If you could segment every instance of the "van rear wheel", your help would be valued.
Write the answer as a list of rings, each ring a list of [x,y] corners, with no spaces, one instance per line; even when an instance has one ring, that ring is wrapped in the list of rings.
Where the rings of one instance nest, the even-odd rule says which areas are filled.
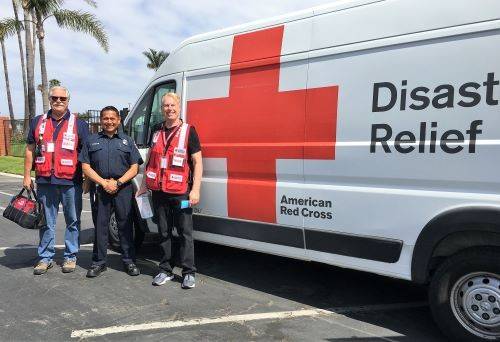
[[[109,246],[113,251],[121,252],[120,241],[117,224],[115,215],[114,210],[111,214],[109,223],[108,240]],[[136,249],[140,248],[143,242],[145,235],[143,231],[140,228],[134,217],[133,224],[133,235],[134,245]]]
[[[493,248],[485,247],[471,249],[457,254],[445,260],[433,276],[429,289],[429,298],[431,310],[435,320],[443,332],[453,340],[466,341],[500,340],[500,262],[500,250]]]

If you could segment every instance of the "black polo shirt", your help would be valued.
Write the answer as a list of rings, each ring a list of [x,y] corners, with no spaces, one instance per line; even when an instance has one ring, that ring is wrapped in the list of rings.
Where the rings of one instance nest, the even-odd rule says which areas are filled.
[[[116,179],[120,178],[133,164],[142,164],[143,161],[137,148],[132,138],[120,131],[110,138],[103,131],[90,135],[87,139],[82,148],[79,158],[79,162],[90,164],[91,168],[99,174],[103,178],[107,179],[111,178]]]

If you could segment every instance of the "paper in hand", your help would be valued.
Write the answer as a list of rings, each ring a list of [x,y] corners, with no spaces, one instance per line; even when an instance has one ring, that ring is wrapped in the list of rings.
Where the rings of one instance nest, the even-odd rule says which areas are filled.
[[[149,197],[147,193],[140,195],[135,198],[137,203],[138,208],[142,219],[147,219],[153,217],[153,212],[150,204]]]

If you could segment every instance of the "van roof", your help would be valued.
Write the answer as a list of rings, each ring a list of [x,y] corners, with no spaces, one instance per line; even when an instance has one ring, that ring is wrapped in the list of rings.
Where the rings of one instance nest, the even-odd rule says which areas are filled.
[[[310,17],[319,12],[324,13],[358,6],[387,0],[338,0],[331,3],[317,6],[268,18],[257,20],[226,28],[196,35],[186,39],[180,43],[176,50],[180,49],[186,45],[197,42],[225,36],[239,34],[257,29],[273,26],[304,18]]]
[[[385,38],[390,38],[395,42],[402,41],[398,37],[450,28],[467,24],[481,25],[488,22],[499,27],[500,11],[500,2],[496,0],[481,0],[481,7],[466,0],[444,0],[437,2],[433,0],[422,0],[417,3],[409,1],[365,0],[339,0],[331,3],[283,15],[251,22],[194,36],[183,41],[169,56],[154,75],[153,80],[165,76],[184,71],[191,71],[214,67],[225,67],[230,59],[227,48],[232,42],[232,37],[235,35],[284,24],[298,23],[293,32],[300,32],[307,27],[300,26],[300,21],[312,17],[318,16],[318,33],[313,38],[312,45],[295,44],[286,54],[301,53],[313,48],[317,50],[368,42],[379,41]],[[335,34],[331,34],[331,20],[335,20]],[[335,17],[331,19],[329,12]]]
[[[179,52],[189,45],[218,38],[232,36],[246,32],[287,23],[293,21],[307,18],[319,13],[326,13],[364,5],[377,2],[382,2],[387,0],[335,0],[330,3],[313,7],[306,9],[268,18],[257,20],[226,28],[192,36],[182,41],[169,55],[167,59],[158,70],[154,76],[153,80],[162,76],[166,75],[167,64],[169,70],[168,74],[176,72],[176,68],[172,68],[172,63],[169,63]]]

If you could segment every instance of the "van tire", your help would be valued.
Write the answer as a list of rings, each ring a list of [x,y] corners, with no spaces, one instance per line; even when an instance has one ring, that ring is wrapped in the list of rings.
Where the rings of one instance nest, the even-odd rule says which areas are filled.
[[[120,242],[116,220],[114,211],[112,211],[110,218],[109,224],[108,239],[109,248],[117,252],[121,253],[121,249]],[[140,248],[144,240],[145,234],[140,228],[134,216],[133,225],[133,235],[134,245],[136,250]]]
[[[500,249],[490,247],[479,247],[460,252],[450,257],[443,262],[432,277],[429,289],[429,299],[431,311],[435,321],[443,332],[453,341],[500,341]],[[488,322],[496,322],[494,327],[487,327]],[[496,314],[491,312],[495,308]],[[478,297],[479,292],[483,295]]]

